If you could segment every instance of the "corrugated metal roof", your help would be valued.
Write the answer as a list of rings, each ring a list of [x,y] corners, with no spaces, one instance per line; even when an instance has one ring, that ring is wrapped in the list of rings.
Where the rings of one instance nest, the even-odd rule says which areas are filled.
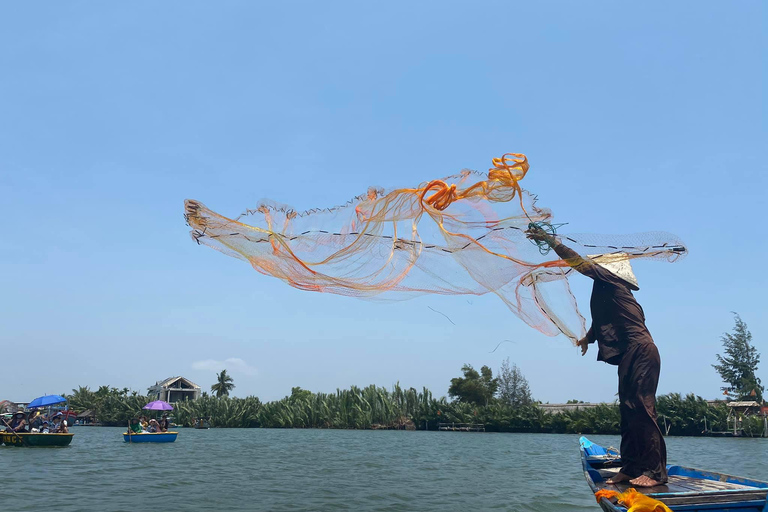
[[[201,387],[190,380],[181,376],[173,376],[175,377],[170,377],[158,383],[154,386],[150,387],[150,389],[157,387],[166,387],[179,379],[183,379],[188,384],[194,388],[198,389]]]
[[[730,407],[760,407],[759,403],[755,401],[749,401],[737,402],[733,401],[735,402],[729,402],[727,405]]]

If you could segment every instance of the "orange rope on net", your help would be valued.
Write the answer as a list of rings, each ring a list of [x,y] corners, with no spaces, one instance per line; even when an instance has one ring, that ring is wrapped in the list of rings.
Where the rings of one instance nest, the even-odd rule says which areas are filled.
[[[425,186],[420,196],[421,201],[426,203],[435,209],[441,211],[445,210],[452,202],[459,198],[455,184],[448,185],[448,184],[441,180],[434,180]],[[424,197],[427,192],[435,188],[439,189],[425,200]]]
[[[456,184],[448,184],[442,180],[433,180],[420,189],[420,199],[438,211],[443,211],[455,201],[472,197],[482,197],[492,201],[509,201],[517,195],[520,199],[521,210],[526,213],[522,198],[522,190],[518,182],[524,178],[529,168],[529,164],[525,155],[518,153],[506,153],[502,157],[491,159],[494,167],[489,170],[487,180],[480,181],[459,192]],[[434,189],[438,189],[425,200],[425,194]]]
[[[599,490],[595,495],[598,504],[602,498],[611,499],[616,498],[618,502],[628,508],[627,512],[671,512],[673,511],[662,502],[649,497],[639,492],[633,488],[629,488],[623,494],[615,491],[604,489]]]
[[[185,200],[185,217],[195,241],[247,262],[260,273],[277,278],[298,289],[368,298],[384,295],[390,299],[402,299],[425,294],[460,295],[496,294],[519,318],[550,337],[562,333],[575,342],[585,333],[585,322],[570,291],[567,277],[573,273],[567,263],[533,245],[525,236],[530,223],[551,225],[552,211],[537,204],[535,197],[519,186],[529,170],[529,160],[521,153],[508,153],[494,159],[487,173],[466,170],[445,178],[428,181],[414,188],[400,188],[387,191],[375,186],[341,206],[301,211],[268,200],[232,219],[216,213],[195,200]],[[681,241],[669,233],[647,233],[627,236],[557,235],[580,254],[625,253],[631,258],[647,258],[674,261],[686,253]]]

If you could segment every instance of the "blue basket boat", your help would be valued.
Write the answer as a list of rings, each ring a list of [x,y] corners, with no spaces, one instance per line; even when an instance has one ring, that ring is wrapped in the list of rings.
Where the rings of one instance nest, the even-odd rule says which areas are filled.
[[[178,432],[167,431],[169,432],[155,433],[148,433],[132,434],[124,433],[123,435],[125,443],[172,443],[177,439]]]
[[[637,488],[640,492],[664,503],[675,512],[768,512],[767,496],[768,492],[768,483],[749,479],[674,465],[667,465],[668,481],[665,485],[647,488]],[[593,493],[601,489],[613,490],[621,493],[633,486],[627,482],[616,484],[607,484],[606,480],[618,472],[621,466],[620,454],[615,449],[607,449],[590,441],[582,436],[579,441],[582,461],[585,477]],[[626,512],[627,509],[606,498],[601,498],[600,506],[604,512]]]

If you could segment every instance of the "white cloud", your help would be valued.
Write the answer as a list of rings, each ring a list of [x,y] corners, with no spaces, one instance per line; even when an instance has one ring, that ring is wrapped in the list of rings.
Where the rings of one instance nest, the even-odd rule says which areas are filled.
[[[242,359],[238,358],[228,358],[224,360],[218,360],[210,359],[198,361],[192,363],[192,368],[198,370],[206,370],[218,372],[222,370],[226,369],[228,373],[239,373],[247,375],[255,375],[257,371],[256,368],[249,365]]]

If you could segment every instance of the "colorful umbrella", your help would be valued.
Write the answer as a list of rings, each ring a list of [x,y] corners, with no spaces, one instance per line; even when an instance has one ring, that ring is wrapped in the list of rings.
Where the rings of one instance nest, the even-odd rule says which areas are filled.
[[[172,406],[166,402],[161,400],[157,400],[147,404],[143,409],[148,410],[157,410],[164,411],[173,410]]]
[[[29,408],[34,408],[43,407],[56,404],[62,403],[67,401],[67,399],[61,396],[57,395],[44,395],[46,396],[39,397],[35,399],[26,406]]]

